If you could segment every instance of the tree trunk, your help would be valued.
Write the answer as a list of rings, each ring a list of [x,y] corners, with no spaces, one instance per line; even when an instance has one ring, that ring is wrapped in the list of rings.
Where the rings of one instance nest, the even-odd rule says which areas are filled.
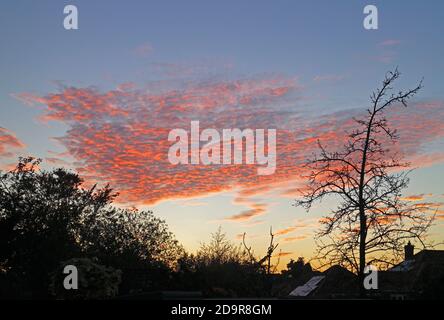
[[[364,207],[360,208],[360,234],[359,257],[359,267],[358,278],[360,291],[360,295],[361,297],[365,297],[366,293],[364,285],[364,275],[365,277],[364,271],[366,264],[366,219]]]
[[[369,121],[367,125],[367,130],[364,148],[363,150],[361,167],[359,189],[359,208],[360,228],[359,233],[360,233],[359,256],[359,269],[358,276],[360,292],[361,297],[365,297],[366,293],[364,286],[364,271],[366,264],[366,244],[367,226],[365,208],[364,192],[365,180],[365,173],[367,161],[367,155],[371,133],[373,123],[376,113],[376,103],[374,107]]]

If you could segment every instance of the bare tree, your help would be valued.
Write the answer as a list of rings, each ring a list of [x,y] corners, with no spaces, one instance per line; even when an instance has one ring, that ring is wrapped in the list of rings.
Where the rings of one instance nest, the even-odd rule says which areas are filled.
[[[275,236],[272,231],[272,228],[270,226],[270,242],[266,253],[262,258],[257,261],[252,251],[251,247],[252,246],[248,247],[245,240],[246,234],[244,232],[242,242],[244,246],[246,253],[249,255],[251,263],[257,263],[257,264],[262,267],[265,263],[265,268],[266,272],[268,275],[275,272],[280,261],[280,255],[278,255],[278,260],[275,266],[271,265],[271,260],[273,256],[274,251],[276,250],[279,244],[275,244],[274,241],[274,236]]]
[[[320,221],[324,224],[318,234],[318,244],[319,256],[324,266],[338,264],[358,273],[361,286],[366,264],[392,264],[398,260],[401,255],[403,245],[408,240],[415,240],[425,247],[425,235],[435,217],[429,213],[429,207],[410,204],[401,199],[402,190],[408,186],[409,163],[403,161],[400,153],[394,151],[398,138],[397,131],[391,129],[384,114],[387,109],[400,104],[407,107],[407,101],[422,88],[422,81],[413,89],[393,93],[393,84],[401,75],[396,68],[393,72],[387,73],[381,87],[371,95],[371,106],[363,118],[356,120],[357,129],[348,134],[348,138],[340,151],[329,151],[318,141],[320,152],[307,162],[306,166],[309,170],[307,186],[302,190],[302,198],[296,201],[296,206],[303,206],[308,212],[313,204],[329,196],[340,200],[338,207]]]

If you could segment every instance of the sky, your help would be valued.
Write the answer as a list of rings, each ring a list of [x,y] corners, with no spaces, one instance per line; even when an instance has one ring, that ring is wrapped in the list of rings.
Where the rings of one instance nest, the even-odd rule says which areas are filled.
[[[318,221],[336,203],[327,201],[315,206],[309,213],[293,206],[301,180],[301,163],[316,150],[316,138],[329,147],[339,146],[353,117],[361,115],[369,105],[369,96],[380,84],[386,72],[398,66],[402,76],[397,85],[401,88],[413,88],[423,77],[425,86],[406,109],[395,108],[388,118],[401,134],[400,146],[415,169],[405,199],[440,204],[444,199],[442,180],[444,173],[444,92],[443,88],[444,60],[443,22],[444,2],[436,1],[170,1],[18,1],[1,1],[0,8],[0,166],[6,171],[22,154],[43,158],[46,168],[61,166],[75,169],[89,182],[109,183],[122,194],[117,200],[121,206],[134,205],[141,209],[149,209],[166,221],[178,239],[189,251],[194,251],[220,226],[236,244],[245,231],[248,243],[260,254],[267,250],[269,227],[273,228],[282,254],[281,265],[300,256],[312,258],[315,247],[313,238],[319,227]],[[254,165],[171,165],[168,161],[168,133],[173,127],[189,130],[191,121],[199,120],[201,128],[277,129],[277,167],[274,175],[258,176]],[[363,8],[369,4],[377,5],[378,15],[378,30],[365,30]],[[65,30],[63,9],[68,3],[78,8],[78,30]],[[439,241],[444,237],[443,214],[439,210],[436,224],[431,231],[431,237]]]

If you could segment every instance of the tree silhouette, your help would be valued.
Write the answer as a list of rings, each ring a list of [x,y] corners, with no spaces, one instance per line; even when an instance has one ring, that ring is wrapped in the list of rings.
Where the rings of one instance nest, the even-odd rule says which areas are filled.
[[[290,275],[294,278],[296,278],[302,275],[307,274],[311,274],[313,270],[310,264],[311,263],[305,263],[305,261],[303,257],[299,257],[296,261],[292,259],[287,263],[287,269],[282,271],[282,274],[286,275]]]
[[[243,249],[241,245],[238,246],[228,240],[225,234],[220,227],[216,232],[211,234],[211,240],[207,243],[202,243],[195,256],[189,255],[182,257],[179,261],[179,267],[178,274],[180,277],[180,282],[186,284],[194,290],[202,290],[205,296],[216,297],[232,297],[263,296],[268,294],[264,287],[265,283],[265,269],[256,263],[252,262],[248,253]]]
[[[169,280],[171,272],[183,250],[170,232],[165,222],[155,217],[152,212],[116,208],[111,204],[116,195],[108,186],[99,189],[95,186],[88,188],[84,187],[83,180],[75,173],[61,168],[48,171],[38,169],[42,161],[32,158],[21,158],[16,168],[10,172],[0,173],[0,283],[5,282],[8,287],[13,287],[6,294],[11,297],[14,290],[19,297],[30,295],[37,297],[47,297],[50,279],[56,270],[60,270],[60,263],[71,259],[94,258],[94,264],[108,266],[122,271],[122,290],[148,290],[165,286]],[[81,292],[81,296],[89,296],[90,293]]]
[[[0,174],[0,266],[5,270],[8,277],[23,285],[24,289],[19,291],[28,292],[34,296],[46,296],[48,290],[49,274],[61,261],[80,255],[80,249],[76,242],[82,217],[88,214],[94,214],[113,197],[111,190],[106,187],[102,189],[84,189],[80,188],[82,182],[78,175],[59,168],[50,172],[39,171],[40,160],[32,158],[21,158],[16,168],[12,171]]]
[[[429,215],[427,206],[414,206],[402,200],[401,195],[402,190],[407,187],[409,180],[406,168],[410,165],[402,160],[402,155],[392,150],[398,139],[397,131],[391,129],[384,114],[387,109],[400,104],[407,107],[407,101],[422,88],[422,81],[413,89],[393,93],[392,85],[400,76],[399,70],[387,73],[381,87],[371,95],[371,105],[365,117],[355,120],[357,129],[351,132],[341,150],[329,151],[318,141],[320,152],[307,162],[306,166],[309,170],[307,187],[302,190],[302,198],[296,201],[296,205],[304,207],[307,211],[317,202],[330,195],[339,200],[339,205],[332,213],[321,220],[323,226],[318,235],[319,257],[324,265],[340,264],[358,273],[361,285],[366,264],[383,264],[394,263],[400,256],[403,245],[408,239],[415,240],[425,247],[424,237],[434,217]]]
[[[243,234],[242,241],[244,248],[250,259],[251,263],[256,263],[260,267],[265,269],[267,274],[270,275],[276,271],[280,261],[280,255],[278,255],[278,259],[277,263],[273,266],[271,262],[273,255],[279,244],[274,244],[274,238],[275,236],[272,231],[272,229],[270,226],[270,241],[266,253],[262,258],[258,259],[253,254],[251,246],[247,246],[245,239],[246,237],[246,233]]]

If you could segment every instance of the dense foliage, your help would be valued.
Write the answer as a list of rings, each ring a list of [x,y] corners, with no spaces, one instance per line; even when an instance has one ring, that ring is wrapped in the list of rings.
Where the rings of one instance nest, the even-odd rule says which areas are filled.
[[[116,195],[108,186],[101,188],[94,187],[85,188],[82,179],[75,173],[62,169],[57,169],[50,171],[39,170],[40,160],[31,158],[20,159],[16,168],[10,172],[0,173],[0,283],[3,291],[2,295],[21,297],[48,297],[52,274],[59,269],[61,262],[75,258],[90,258],[95,260],[97,265],[109,266],[122,271],[121,293],[153,289],[167,282],[170,277],[169,273],[174,267],[183,250],[170,232],[165,222],[155,217],[152,212],[121,209],[112,206],[111,204]],[[135,268],[140,272],[131,272]]]

